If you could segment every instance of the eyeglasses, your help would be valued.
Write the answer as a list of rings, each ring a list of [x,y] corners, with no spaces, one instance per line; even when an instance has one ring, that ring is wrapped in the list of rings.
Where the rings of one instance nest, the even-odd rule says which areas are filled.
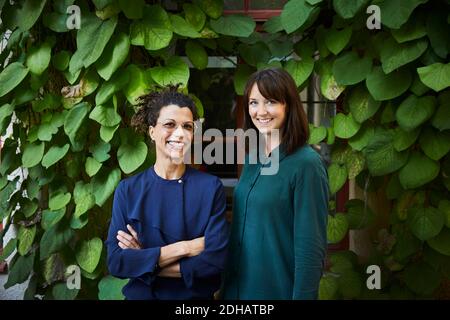
[[[174,131],[181,125],[182,129],[187,132],[192,133],[197,129],[197,125],[194,121],[189,121],[178,124],[175,121],[169,120],[162,122],[156,122],[160,124],[161,124],[164,129],[169,132],[173,132]]]

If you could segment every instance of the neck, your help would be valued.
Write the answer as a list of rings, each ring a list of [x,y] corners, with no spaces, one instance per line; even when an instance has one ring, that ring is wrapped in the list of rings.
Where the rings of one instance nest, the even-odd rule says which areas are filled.
[[[275,148],[277,148],[280,144],[280,139],[277,138],[279,137],[274,136],[269,133],[269,134],[264,135],[265,145],[265,153],[267,157]]]
[[[184,173],[186,169],[186,165],[184,163],[180,163],[178,164],[174,163],[168,159],[161,159],[157,157],[156,161],[154,165],[154,169],[158,176],[162,177],[160,178],[171,180],[178,179],[183,176]]]

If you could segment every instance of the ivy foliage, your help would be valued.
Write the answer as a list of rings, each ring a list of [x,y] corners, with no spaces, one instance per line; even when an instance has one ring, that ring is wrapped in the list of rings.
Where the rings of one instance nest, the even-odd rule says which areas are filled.
[[[355,179],[364,190],[383,192],[392,203],[388,225],[375,236],[376,249],[368,262],[382,267],[382,291],[368,291],[365,286],[366,270],[351,251],[338,252],[330,257],[331,267],[320,283],[320,299],[431,297],[449,277],[450,261],[450,68],[448,57],[450,42],[448,35],[450,0],[289,0],[278,17],[273,17],[258,28],[250,16],[224,15],[222,0],[177,1],[175,7],[167,8],[158,1],[132,0],[28,0],[14,2],[0,1],[1,21],[0,32],[7,43],[0,55],[0,135],[4,135],[12,120],[12,134],[4,143],[0,168],[0,219],[7,221],[0,239],[12,224],[19,227],[17,237],[5,244],[1,260],[13,255],[6,289],[31,277],[25,298],[44,295],[46,299],[123,299],[120,290],[126,282],[107,275],[104,244],[110,217],[114,189],[122,178],[145,169],[154,162],[154,151],[128,127],[138,97],[157,86],[180,82],[185,93],[190,92],[191,68],[204,70],[212,56],[239,56],[243,63],[236,66],[233,79],[236,94],[241,95],[247,78],[255,70],[271,66],[283,67],[291,74],[300,90],[306,87],[315,74],[319,76],[318,91],[328,100],[339,100],[344,104],[329,126],[311,127],[310,143],[332,145],[332,161],[329,168],[330,190],[337,193],[349,179]],[[378,215],[362,200],[349,200],[345,211],[329,217],[328,231],[329,242],[340,242],[349,231],[371,227]],[[367,6],[377,4],[381,14],[381,29],[367,28]],[[73,265],[81,267],[81,289],[67,289],[68,268]],[[80,29],[69,29],[67,8],[73,4],[80,8]],[[27,169],[28,175],[21,185],[7,177],[18,168]],[[200,116],[204,113],[200,99],[191,93],[198,104]]]

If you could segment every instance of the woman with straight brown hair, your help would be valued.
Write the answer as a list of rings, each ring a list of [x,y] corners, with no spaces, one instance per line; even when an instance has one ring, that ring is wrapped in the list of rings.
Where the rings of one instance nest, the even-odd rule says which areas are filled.
[[[328,180],[326,168],[319,154],[307,144],[309,132],[307,119],[294,80],[284,69],[266,69],[254,73],[247,82],[244,94],[245,122],[247,129],[256,129],[265,143],[264,147],[249,148],[239,182],[234,192],[233,215],[228,264],[221,296],[226,299],[316,299],[327,248],[326,231],[329,194]],[[273,161],[278,161],[277,172],[263,174],[265,169],[273,165]],[[263,155],[252,164],[255,152]]]

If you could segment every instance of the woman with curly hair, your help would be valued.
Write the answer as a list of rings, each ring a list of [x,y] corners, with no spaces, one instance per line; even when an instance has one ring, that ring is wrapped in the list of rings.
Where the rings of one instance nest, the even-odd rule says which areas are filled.
[[[126,299],[147,299],[151,300],[170,299],[212,299],[215,291],[219,288],[221,280],[220,275],[224,267],[228,237],[228,224],[225,219],[226,200],[222,183],[217,177],[196,170],[186,165],[183,161],[185,154],[189,151],[196,126],[197,114],[195,104],[191,98],[177,91],[175,86],[158,92],[154,92],[141,97],[139,109],[132,119],[132,126],[149,135],[156,148],[156,161],[154,165],[140,173],[122,180],[115,190],[111,222],[107,239],[108,265],[111,275],[121,278],[131,278],[123,290]]]

